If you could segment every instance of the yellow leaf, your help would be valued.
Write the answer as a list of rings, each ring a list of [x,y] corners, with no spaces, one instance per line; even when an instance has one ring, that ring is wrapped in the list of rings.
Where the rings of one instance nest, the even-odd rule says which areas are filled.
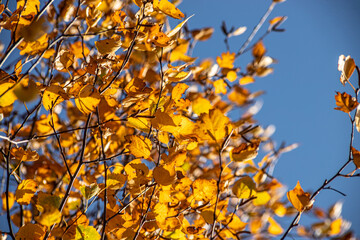
[[[34,180],[30,179],[26,179],[22,181],[21,182],[18,186],[15,193],[15,198],[17,202],[21,205],[27,205],[30,203],[31,199],[34,195],[37,190],[37,184]]]
[[[337,95],[335,95],[336,105],[339,106],[333,109],[338,110],[348,113],[355,109],[359,104],[356,100],[356,98],[354,98],[350,95],[345,92],[341,93],[336,91]]]
[[[231,131],[231,125],[229,125],[229,118],[224,115],[221,111],[220,109],[213,109],[209,111],[209,114],[202,114],[201,117],[202,125],[201,125],[203,130],[205,134],[210,135],[210,139],[212,139],[216,141],[223,139],[227,133]]]
[[[216,60],[218,64],[221,68],[227,68],[231,69],[234,68],[235,53],[226,52],[228,53],[223,53],[222,52],[221,57],[217,57]]]
[[[255,196],[256,196],[256,199],[253,200],[253,204],[256,206],[258,206],[266,204],[271,198],[270,194],[268,192],[264,191],[262,192],[257,192]]]
[[[13,193],[12,192],[8,192],[9,209],[11,209],[14,203],[15,199],[15,197]],[[1,196],[2,200],[2,209],[5,211],[7,209],[6,194],[4,191]]]
[[[342,224],[343,224],[342,218],[339,218],[331,222],[330,227],[330,233],[328,234],[332,235],[330,236],[337,235],[341,232],[342,228]]]
[[[12,105],[17,99],[16,95],[13,93],[13,89],[6,91],[10,88],[15,84],[15,81],[11,80],[2,80],[0,86],[0,95],[7,91],[7,93],[3,95],[0,99],[0,107],[6,107]],[[0,75],[0,79],[2,79],[6,77],[6,75],[9,76],[8,74],[1,70]]]
[[[231,82],[235,81],[237,77],[236,71],[232,70],[230,71],[228,71],[226,75],[226,78]]]
[[[227,92],[227,88],[226,88],[227,86],[223,79],[218,79],[220,80],[216,80],[213,84],[215,89],[215,94],[220,94],[218,93],[226,94]]]
[[[145,137],[133,135],[129,136],[126,137],[126,138],[129,143],[129,145],[127,145],[127,148],[131,154],[132,154],[137,158],[141,158],[148,159],[150,156],[152,148],[152,144],[151,140]]]
[[[235,231],[239,231],[244,229],[246,227],[247,223],[241,221],[239,217],[236,215],[231,215],[231,221],[228,225],[229,228],[235,230]]]
[[[112,39],[106,39],[98,41],[95,41],[95,45],[99,53],[103,55],[109,54],[113,54],[114,53],[120,48],[122,44],[120,39],[114,38],[110,38]]]
[[[171,3],[167,0],[154,0],[153,3],[154,10],[156,10],[160,11],[169,16],[178,19],[180,19],[184,17],[184,15],[179,9],[175,7],[175,5]]]
[[[240,106],[244,105],[248,100],[249,95],[250,97],[250,92],[246,89],[239,86],[235,86],[230,94],[228,95],[228,99],[233,102]]]
[[[192,183],[194,199],[199,201],[203,201],[207,202],[215,199],[217,194],[217,184],[216,180],[212,179],[211,180],[203,179],[197,179]]]
[[[281,227],[273,218],[269,217],[268,220],[269,223],[268,230],[269,233],[275,235],[279,235],[283,233],[283,229]]]
[[[179,24],[176,27],[166,34],[167,36],[171,38],[175,36],[181,29],[185,24],[193,15],[187,18],[187,19],[183,21]]]
[[[287,193],[287,197],[288,199],[295,208],[296,209],[300,212],[311,208],[312,206],[312,202],[310,202],[310,194],[306,192],[304,192],[298,180],[296,187],[288,192]]]
[[[35,217],[35,220],[40,223],[40,224],[45,226],[50,227],[54,224],[59,223],[61,220],[61,215],[60,211],[56,208],[52,206],[48,206],[47,208],[44,208],[40,215]]]
[[[45,226],[42,226],[38,224],[28,223],[26,223],[26,224],[22,226],[16,234],[15,237],[16,240],[23,240],[27,239],[32,240],[41,240],[45,237],[46,231],[46,230]]]
[[[76,231],[75,240],[82,240],[86,239],[93,240],[99,240],[101,237],[99,233],[97,232],[95,228],[91,226],[77,225],[76,227]]]
[[[204,98],[200,96],[193,101],[192,102],[192,109],[195,114],[200,115],[202,113],[208,114],[210,110],[213,107],[208,99]]]
[[[246,199],[256,195],[256,186],[254,182],[249,176],[245,176],[236,181],[232,189],[233,194],[239,198],[244,199]]]
[[[68,97],[64,89],[61,87],[57,85],[52,85],[48,87],[47,87],[44,92],[43,94],[42,103],[45,109],[48,111],[54,107],[58,104],[62,102],[67,99],[68,99]]]
[[[94,111],[100,102],[100,95],[97,89],[92,86],[93,85],[88,84],[81,88],[80,92],[75,100],[75,103],[78,109],[84,114],[88,114]]]
[[[255,79],[253,77],[249,76],[244,76],[246,77],[242,77],[239,81],[240,86],[241,85],[244,85],[249,84],[255,82]]]
[[[188,90],[189,86],[183,83],[180,83],[176,84],[174,88],[172,90],[172,99],[175,101],[179,100],[186,90],[187,88]]]
[[[37,161],[39,158],[38,152],[29,150],[30,149],[25,150],[21,147],[18,148],[12,148],[11,151],[10,150],[12,156],[16,158],[15,159],[22,162],[25,161],[25,162],[28,161],[28,162],[33,161]]]

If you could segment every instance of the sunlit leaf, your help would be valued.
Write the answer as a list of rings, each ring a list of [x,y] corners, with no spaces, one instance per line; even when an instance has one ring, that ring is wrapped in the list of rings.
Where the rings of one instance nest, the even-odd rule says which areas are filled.
[[[283,230],[279,223],[278,223],[271,217],[269,217],[268,220],[269,223],[268,230],[269,233],[275,235],[279,235],[283,233]]]
[[[171,17],[178,19],[180,19],[184,17],[184,15],[179,9],[175,7],[175,5],[171,3],[167,0],[154,0],[153,5],[154,9],[157,10],[158,10]]]
[[[84,185],[80,187],[80,191],[86,200],[88,200],[92,198],[99,193],[99,186],[95,183],[93,183],[88,186],[86,186]]]
[[[26,179],[22,181],[21,182],[18,186],[15,193],[15,198],[18,204],[19,203],[21,205],[27,205],[30,203],[31,199],[34,195],[37,190],[38,185],[37,184],[34,180],[30,179]]]
[[[261,141],[257,140],[250,143],[243,143],[239,146],[231,150],[230,155],[231,160],[237,162],[239,162],[254,159],[257,155],[260,142]]]
[[[144,137],[132,135],[127,137],[129,144],[127,147],[127,148],[131,154],[132,154],[137,158],[144,158],[146,159],[150,157],[150,155],[152,148],[152,144],[150,140],[150,139]]]
[[[210,201],[215,199],[216,198],[217,190],[217,182],[213,179],[209,180],[205,179],[198,179],[194,181],[192,185],[193,188],[193,192],[195,200],[204,201]]]
[[[67,94],[66,94],[64,89],[61,87],[57,85],[52,85],[48,87],[47,87],[44,92],[43,94],[42,103],[45,109],[49,111],[51,109],[65,100],[68,99]]]
[[[297,211],[301,212],[303,211],[311,208],[313,203],[310,200],[310,194],[306,192],[304,192],[300,185],[299,181],[298,180],[296,187],[288,192],[287,193],[287,197],[288,199],[295,208]]]
[[[100,95],[97,89],[92,86],[93,85],[88,84],[83,87],[78,95],[75,99],[75,103],[78,109],[84,114],[88,114],[94,111],[100,102]]]
[[[110,38],[112,39],[106,39],[98,41],[95,41],[95,45],[99,53],[103,55],[114,53],[120,48],[122,44],[120,40],[121,39],[114,38]]]

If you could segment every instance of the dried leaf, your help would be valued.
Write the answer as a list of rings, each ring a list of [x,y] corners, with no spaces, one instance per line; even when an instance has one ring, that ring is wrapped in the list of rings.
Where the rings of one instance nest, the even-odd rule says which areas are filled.
[[[28,223],[26,223],[26,224],[22,226],[16,234],[15,237],[16,240],[22,240],[26,239],[37,240],[41,240],[45,237],[46,231],[46,227],[38,224]]]
[[[336,105],[339,107],[334,108],[334,109],[342,111],[346,113],[348,113],[355,109],[358,105],[359,104],[356,100],[355,98],[345,92],[341,93],[336,91],[337,95],[335,95]]]

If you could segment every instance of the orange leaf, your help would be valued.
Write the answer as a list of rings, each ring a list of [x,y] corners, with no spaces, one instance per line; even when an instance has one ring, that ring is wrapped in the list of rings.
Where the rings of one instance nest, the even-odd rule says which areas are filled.
[[[234,68],[235,53],[226,52],[228,53],[223,53],[222,52],[221,57],[217,57],[216,60],[218,64],[221,68],[230,68],[230,69]]]
[[[176,179],[175,168],[173,164],[164,164],[166,165],[162,165],[155,167],[155,169],[153,171],[153,175],[156,182],[161,185],[164,186],[170,185],[170,184],[174,183]]]
[[[11,152],[11,155],[15,157],[15,159],[22,162],[23,161],[37,161],[39,158],[38,152],[29,150],[30,149],[25,150],[21,147],[18,148],[12,148],[10,152]]]
[[[18,186],[15,193],[15,198],[17,202],[21,205],[27,205],[30,203],[31,199],[34,195],[37,190],[37,184],[34,180],[30,179],[26,179],[22,181]]]
[[[115,53],[121,46],[122,44],[120,40],[121,39],[112,38],[110,39],[106,39],[98,41],[95,42],[95,45],[99,53],[103,55]]]
[[[223,79],[218,79],[220,80],[216,80],[213,84],[215,89],[215,94],[220,94],[218,93],[226,94],[227,92],[227,88],[226,88],[227,86]]]
[[[299,181],[298,180],[296,187],[288,192],[287,193],[287,197],[288,199],[295,208],[300,212],[310,209],[312,206],[312,202],[310,202],[310,194],[306,192],[304,192],[300,185]]]
[[[336,91],[337,95],[335,95],[336,105],[339,106],[333,109],[338,110],[345,112],[346,113],[352,112],[351,111],[357,107],[359,103],[357,102],[355,98],[345,92],[341,93]]]
[[[256,58],[260,59],[266,52],[266,49],[262,42],[263,41],[258,41],[260,42],[257,42],[253,48],[252,53],[252,55]]]

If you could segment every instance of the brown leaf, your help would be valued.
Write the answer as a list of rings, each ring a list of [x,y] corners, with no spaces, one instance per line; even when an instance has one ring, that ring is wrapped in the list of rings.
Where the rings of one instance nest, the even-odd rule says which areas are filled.
[[[341,93],[336,91],[337,95],[335,95],[336,105],[339,106],[333,109],[338,110],[345,112],[346,113],[352,112],[350,111],[354,110],[357,107],[359,103],[357,102],[355,98],[345,92]]]

